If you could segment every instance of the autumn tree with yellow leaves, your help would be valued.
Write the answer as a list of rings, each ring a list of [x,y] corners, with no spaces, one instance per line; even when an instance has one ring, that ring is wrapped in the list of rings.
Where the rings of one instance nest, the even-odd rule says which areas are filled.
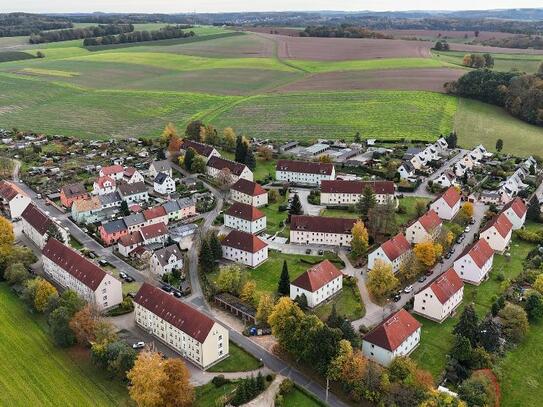
[[[353,226],[351,233],[352,233],[351,248],[354,256],[359,257],[363,255],[367,251],[368,247],[368,232],[364,224],[361,220],[358,220]]]
[[[377,298],[383,298],[393,292],[399,284],[399,280],[395,276],[392,270],[392,266],[379,259],[376,260],[372,269],[368,273],[368,277],[366,283],[367,288],[372,295]]]
[[[44,312],[48,304],[52,297],[58,296],[57,289],[50,283],[46,279],[38,278],[36,282],[35,288],[34,299],[34,306],[36,310],[40,312]]]
[[[424,241],[426,242],[421,242],[415,245],[414,249],[415,257],[419,260],[421,264],[428,268],[432,267],[436,262],[438,257],[440,257],[443,251],[442,245],[438,243],[434,243],[430,241]]]

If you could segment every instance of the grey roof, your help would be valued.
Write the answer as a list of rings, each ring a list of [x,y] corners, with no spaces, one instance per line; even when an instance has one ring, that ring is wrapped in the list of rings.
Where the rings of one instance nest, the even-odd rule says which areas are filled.
[[[123,183],[118,186],[118,190],[121,196],[121,197],[134,195],[142,193],[147,192],[147,188],[144,182],[136,182],[138,183],[127,184]]]
[[[403,168],[404,167],[410,172],[414,171],[415,169],[413,165],[410,161],[404,161],[402,164]]]
[[[145,223],[146,221],[143,214],[141,213],[137,213],[124,217],[124,221],[128,227],[134,226],[140,224]]]
[[[114,220],[106,223],[102,225],[105,231],[110,234],[122,231],[127,229],[127,225],[126,225],[124,220],[122,219],[117,219],[119,220]]]
[[[406,151],[403,157],[405,159],[409,159],[421,152],[423,151],[423,149],[415,147],[409,147]]]
[[[181,198],[176,201],[180,209],[181,209],[195,205],[194,199],[186,197],[188,198]]]
[[[166,202],[162,205],[168,215],[169,214],[178,211],[180,208],[177,202],[178,201],[172,200]]]
[[[114,192],[98,196],[100,202],[102,206],[108,205],[116,203],[120,203],[122,200],[118,192]]]
[[[167,160],[164,160],[160,161],[153,161],[151,165],[157,171],[169,171],[171,168],[171,162]]]
[[[172,244],[174,245],[167,246],[154,252],[153,257],[156,257],[159,262],[160,266],[165,266],[168,262],[169,258],[173,255],[175,256],[177,260],[181,259],[183,255],[179,248],[177,244]]]
[[[156,176],[154,180],[154,183],[156,183],[160,185],[162,185],[166,180],[169,176],[168,174],[161,172],[159,172]]]

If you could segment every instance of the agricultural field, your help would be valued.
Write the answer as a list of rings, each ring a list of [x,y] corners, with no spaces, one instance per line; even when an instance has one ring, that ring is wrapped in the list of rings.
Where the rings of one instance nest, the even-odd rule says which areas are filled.
[[[0,302],[2,306],[0,313],[0,325],[2,329],[2,340],[0,344],[0,351],[3,360],[0,366],[0,405],[13,406],[28,406],[32,405],[49,406],[67,405],[90,406],[111,406],[128,405],[128,394],[126,388],[119,382],[109,380],[104,373],[91,365],[86,352],[84,357],[74,352],[61,349],[54,346],[48,334],[44,331],[45,325],[30,314],[20,299],[15,296],[6,284],[0,284]]]
[[[531,73],[536,72],[542,60],[542,55],[517,54],[491,53],[495,63],[493,70],[508,72],[512,70],[517,70],[522,72]],[[441,62],[441,63],[462,66],[463,59],[467,52],[451,51],[446,52],[440,51],[432,51],[433,57]]]

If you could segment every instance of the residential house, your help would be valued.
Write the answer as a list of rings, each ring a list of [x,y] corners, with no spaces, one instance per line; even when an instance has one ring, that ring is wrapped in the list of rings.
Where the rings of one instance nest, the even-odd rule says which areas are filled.
[[[403,162],[408,162],[412,165],[415,170],[421,169],[426,163],[425,157],[422,153],[423,149],[416,147],[409,147],[406,151],[402,158]]]
[[[54,238],[50,238],[42,251],[43,269],[44,273],[47,278],[52,280],[64,288],[73,290],[83,299],[101,311],[115,307],[123,301],[122,286],[121,282],[105,272],[99,267],[74,250],[65,245]]]
[[[395,192],[395,185],[393,181],[362,181],[340,180],[323,180],[321,183],[321,193],[320,197],[321,205],[334,206],[347,206],[357,204],[360,200],[366,188],[370,188],[373,192],[377,204],[383,205],[393,200]]]
[[[397,273],[400,269],[401,264],[408,258],[411,253],[411,246],[403,234],[400,233],[385,242],[378,248],[368,255],[368,270],[373,269],[376,260],[380,260],[391,266],[394,273]]]
[[[526,179],[526,174],[522,168],[518,168],[515,172],[504,181],[500,183],[499,193],[500,193],[502,203],[507,203],[515,197],[521,191],[528,187],[524,182],[525,177]]]
[[[240,179],[245,179],[249,181],[253,181],[253,174],[251,170],[245,165],[216,156],[212,156],[208,161],[206,165],[206,174],[213,178],[217,178],[221,173],[229,173],[229,183],[232,184],[236,182]]]
[[[494,251],[485,239],[480,239],[467,247],[454,262],[454,266],[453,267],[459,276],[463,281],[471,284],[478,285],[486,279],[492,267],[493,261]]]
[[[512,229],[515,230],[522,228],[526,220],[527,208],[524,202],[520,197],[516,197],[504,206],[501,212],[505,214],[512,225]]]
[[[41,249],[45,246],[50,230],[55,227],[59,230],[66,242],[68,238],[66,231],[60,227],[34,204],[30,202],[21,215],[22,223],[22,231],[35,245]]]
[[[207,144],[201,143],[188,139],[184,139],[181,145],[181,154],[185,154],[188,149],[191,148],[199,155],[203,156],[207,162],[212,156],[221,157],[220,153],[212,146]]]
[[[294,215],[291,217],[290,234],[290,243],[340,246],[349,246],[352,238],[351,231],[357,219],[338,218],[317,216]]]
[[[123,219],[128,229],[129,233],[140,229],[147,224],[147,222],[143,214],[144,213],[135,213],[124,217]]]
[[[407,227],[405,232],[406,238],[410,243],[415,244],[427,241],[432,241],[439,235],[442,226],[442,222],[437,213],[432,208],[417,220]]]
[[[168,216],[163,206],[155,206],[157,207],[150,208],[143,211],[143,215],[147,225],[161,223],[168,224]]]
[[[60,200],[62,205],[67,208],[71,207],[74,201],[82,199],[87,199],[89,195],[86,189],[82,183],[73,183],[75,184],[66,185],[61,188],[60,193]]]
[[[420,342],[421,324],[410,314],[403,308],[391,315],[367,334],[363,337],[362,351],[364,356],[385,367],[389,366],[393,359],[400,356],[408,356],[414,351]]]
[[[278,160],[276,167],[276,180],[291,183],[315,186],[319,186],[323,180],[335,180],[335,168],[333,164],[329,163],[283,160]]]
[[[397,172],[399,173],[400,179],[401,180],[413,181],[415,177],[415,168],[411,162],[409,161],[405,161],[398,167]]]
[[[268,259],[268,245],[256,236],[249,233],[236,230],[232,230],[222,242],[223,258],[246,265],[253,268],[258,266]]]
[[[135,321],[145,332],[149,332],[159,340],[164,343],[202,369],[206,369],[227,357],[229,353],[229,333],[227,329],[196,309],[155,287],[145,282],[136,295],[134,302],[135,309],[134,311]]]
[[[3,213],[10,219],[20,218],[23,212],[31,202],[30,197],[17,186],[11,182],[0,180],[0,207]]]
[[[444,321],[447,317],[452,316],[457,308],[461,303],[463,298],[463,283],[453,267],[439,276],[420,290],[414,297],[414,312],[429,319],[440,323]]]
[[[72,203],[71,212],[72,217],[75,222],[84,224],[93,223],[101,220],[102,216],[101,214],[102,208],[99,198],[96,196],[89,197],[91,198],[77,200]]]
[[[104,223],[98,227],[98,232],[99,230],[101,240],[105,246],[109,246],[119,241],[122,237],[127,235],[129,232],[129,230],[123,219],[117,219]]]
[[[126,201],[128,205],[144,201],[147,202],[149,199],[148,191],[146,185],[142,181],[137,183],[129,184],[120,184],[118,187],[118,191],[122,200]]]
[[[445,138],[441,137],[433,144],[433,145],[436,150],[441,154],[447,152],[448,148],[448,144]]]
[[[114,165],[110,166],[107,166],[100,169],[99,174],[100,177],[109,177],[116,181],[120,181],[123,179],[124,175],[124,169],[122,165]]]
[[[439,197],[433,202],[430,205],[431,210],[435,211],[439,217],[444,220],[450,220],[454,218],[457,214],[460,209],[461,199],[460,193],[456,187],[451,186]]]
[[[154,179],[153,184],[154,191],[162,195],[168,195],[176,191],[176,185],[174,179],[164,172],[160,172]]]
[[[238,181],[232,185],[230,190],[232,200],[238,202],[250,205],[256,207],[260,207],[268,204],[268,194],[266,190],[259,184],[245,179],[238,179]]]
[[[168,222],[173,222],[188,218],[196,215],[196,203],[191,197],[172,200],[166,202],[162,205],[166,212],[168,220]]]
[[[160,173],[164,173],[172,177],[173,175],[172,169],[171,162],[167,160],[162,160],[160,161],[153,161],[150,166],[148,172],[148,174],[151,179],[155,179],[156,176]]]
[[[457,179],[455,173],[452,171],[448,170],[444,172],[438,177],[438,178],[434,180],[434,184],[436,184],[443,188],[446,188],[457,185]]]
[[[508,246],[512,235],[513,226],[506,214],[502,212],[487,223],[484,228],[480,232],[480,238],[485,239],[492,249],[496,252],[503,253]]]
[[[103,209],[116,208],[120,207],[122,203],[122,200],[118,192],[113,192],[111,193],[97,196]]]
[[[172,272],[173,269],[180,270],[183,268],[183,255],[177,244],[173,244],[157,250],[152,254],[150,261],[150,269],[152,273],[162,276],[163,275]]]
[[[129,184],[137,183],[140,182],[144,182],[144,178],[143,176],[136,168],[132,167],[126,167],[123,172],[123,181]]]
[[[93,189],[92,193],[96,195],[104,195],[109,194],[115,192],[117,187],[115,179],[109,176],[100,177],[93,182]]]
[[[133,250],[142,245],[159,244],[163,244],[166,240],[168,236],[168,229],[164,223],[158,223],[141,227],[139,231],[132,232],[121,238],[118,243],[118,249],[120,254],[126,257],[128,257]]]
[[[236,202],[226,210],[224,214],[224,225],[230,228],[253,234],[256,234],[262,231],[266,228],[266,217],[263,212],[255,207],[238,202]]]
[[[324,261],[312,267],[298,277],[290,283],[290,298],[294,300],[299,296],[305,295],[309,307],[313,308],[332,297],[342,289],[343,279],[343,273],[328,260]]]

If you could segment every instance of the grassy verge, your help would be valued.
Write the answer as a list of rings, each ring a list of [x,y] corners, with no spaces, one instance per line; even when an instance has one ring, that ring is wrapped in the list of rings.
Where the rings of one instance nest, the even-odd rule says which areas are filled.
[[[208,369],[209,372],[243,372],[255,370],[263,366],[262,362],[258,360],[241,348],[232,342],[229,342],[229,357],[226,359]]]
[[[429,198],[417,197],[409,196],[399,200],[400,205],[406,209],[405,213],[396,213],[396,221],[398,225],[405,225],[407,224],[418,216],[416,209],[417,202],[423,202],[426,204],[431,201]]]
[[[287,196],[279,196],[277,202],[268,204],[267,206],[259,208],[264,212],[266,216],[266,222],[267,224],[266,233],[273,235],[274,234],[283,228],[282,223],[287,219],[288,213],[287,211],[280,212],[278,207],[287,202]],[[288,226],[286,226],[285,231],[281,234],[287,237],[289,236],[288,231]]]
[[[335,304],[338,314],[344,316],[350,320],[354,320],[362,318],[365,314],[365,308],[357,291],[358,289],[356,285],[350,286],[345,284],[345,279],[343,288],[339,295],[338,295],[328,303],[321,305],[314,310],[315,314],[323,321],[327,319],[331,312],[334,304]]]
[[[229,383],[222,386],[218,388],[212,383],[208,383],[208,384],[201,386],[196,387],[195,391],[196,395],[194,405],[194,407],[217,407],[216,400],[222,396],[234,392],[236,385],[235,383]]]
[[[313,396],[303,389],[302,389],[297,386],[295,386],[293,391],[284,397],[283,407],[323,407],[326,405],[321,402]]]

